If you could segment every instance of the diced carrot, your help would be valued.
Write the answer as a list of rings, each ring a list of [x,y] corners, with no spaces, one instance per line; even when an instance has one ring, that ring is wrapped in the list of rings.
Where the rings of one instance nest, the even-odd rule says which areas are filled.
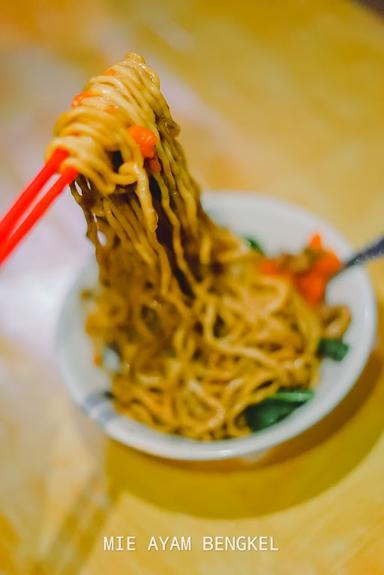
[[[312,269],[323,276],[328,279],[340,270],[342,265],[340,260],[334,252],[327,251],[317,259],[314,264]]]
[[[298,290],[307,302],[311,305],[315,305],[321,302],[324,296],[325,292],[326,281],[322,275],[318,274],[315,270],[311,270],[304,273],[297,276],[296,275],[295,284]]]
[[[310,238],[308,243],[309,247],[313,249],[313,250],[320,251],[323,249],[322,239],[320,234],[318,233],[316,233]]]
[[[157,143],[157,138],[155,134],[150,130],[141,126],[137,125],[133,125],[127,129],[130,134],[135,141],[139,146],[142,154],[144,158],[154,158],[155,154],[155,147]]]
[[[155,173],[161,172],[161,165],[157,156],[154,157],[148,160],[148,165],[150,170]]]
[[[83,91],[75,96],[72,100],[71,105],[72,107],[76,107],[80,105],[85,98],[88,98],[94,96],[94,94],[90,91]]]
[[[103,74],[104,75],[110,75],[114,76],[117,75],[118,71],[113,68],[112,67],[107,69],[106,69]]]
[[[281,271],[279,267],[276,262],[275,260],[265,258],[261,260],[260,265],[260,270],[262,274],[269,275],[278,275]]]
[[[287,280],[291,280],[293,276],[290,271],[279,266],[275,260],[271,259],[263,258],[260,263],[260,272],[265,275],[278,276]]]

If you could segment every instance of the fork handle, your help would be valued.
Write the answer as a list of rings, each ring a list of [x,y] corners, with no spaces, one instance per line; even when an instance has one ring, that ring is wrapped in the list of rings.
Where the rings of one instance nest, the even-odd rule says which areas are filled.
[[[349,258],[343,265],[343,269],[346,269],[355,265],[361,264],[367,261],[379,258],[379,257],[384,256],[384,236],[382,236]]]

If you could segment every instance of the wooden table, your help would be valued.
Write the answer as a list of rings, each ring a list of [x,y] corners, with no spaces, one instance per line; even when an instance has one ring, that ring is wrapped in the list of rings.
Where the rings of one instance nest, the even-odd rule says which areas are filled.
[[[379,302],[379,341],[364,373],[349,397],[318,426],[253,463],[179,464],[155,459],[112,442],[73,405],[56,368],[54,345],[57,317],[66,289],[90,250],[85,240],[82,215],[66,193],[0,273],[0,574],[93,575],[117,574],[280,575],[371,575],[384,573],[384,481],[383,264],[370,266]],[[0,27],[1,77],[0,207],[2,211],[38,168],[55,119],[88,77],[132,48],[143,53],[160,72],[163,88],[179,121],[192,172],[203,186],[249,189],[292,200],[324,216],[339,228],[356,246],[383,231],[384,197],[384,27],[378,16],[352,3],[324,1],[253,2],[152,0],[131,2],[92,0],[43,3],[23,1],[3,5]],[[203,535],[273,535],[279,552],[202,552],[200,543]],[[147,551],[146,546],[150,536],[192,536],[192,551]],[[104,536],[136,536],[137,551],[103,551]]]

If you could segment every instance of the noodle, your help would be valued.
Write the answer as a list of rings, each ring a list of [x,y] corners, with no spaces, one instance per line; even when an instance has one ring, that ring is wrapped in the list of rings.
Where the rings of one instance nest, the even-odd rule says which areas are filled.
[[[91,295],[86,328],[94,343],[96,359],[108,370],[104,357],[106,347],[112,349],[119,357],[119,369],[110,372],[115,403],[120,411],[159,430],[198,439],[216,439],[241,436],[250,432],[244,417],[245,408],[272,396],[279,388],[308,387],[314,385],[319,362],[315,351],[323,329],[321,317],[308,306],[291,284],[282,278],[265,276],[258,272],[259,255],[249,249],[243,241],[211,221],[201,207],[199,189],[189,173],[181,146],[176,139],[179,130],[160,91],[158,78],[139,55],[129,53],[124,60],[90,81],[76,106],[59,118],[48,154],[60,147],[70,152],[62,168],[71,166],[81,174],[71,187],[73,195],[83,210],[87,221],[87,235],[94,245],[99,269],[99,284]],[[156,136],[156,164],[146,158],[128,128],[134,125],[143,126]]]

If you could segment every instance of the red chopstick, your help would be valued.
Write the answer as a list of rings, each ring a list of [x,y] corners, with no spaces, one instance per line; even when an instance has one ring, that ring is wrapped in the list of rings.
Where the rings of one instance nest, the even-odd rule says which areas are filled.
[[[40,192],[42,188],[48,181],[58,170],[62,162],[68,155],[67,150],[57,149],[50,159],[18,198],[0,222],[0,266],[27,233],[46,211],[51,204],[66,186],[76,178],[78,174],[76,170],[72,168],[66,168],[62,174],[48,191],[44,195],[40,201],[36,204],[20,224],[19,222]]]

